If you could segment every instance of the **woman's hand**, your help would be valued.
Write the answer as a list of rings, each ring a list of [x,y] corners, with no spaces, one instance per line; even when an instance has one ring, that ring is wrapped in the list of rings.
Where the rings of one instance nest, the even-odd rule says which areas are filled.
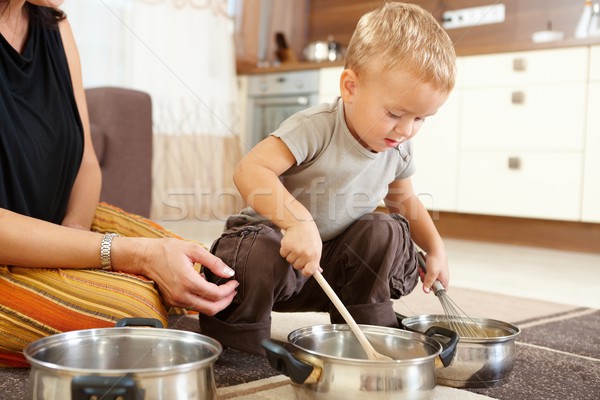
[[[217,275],[224,278],[231,278],[235,272],[222,261],[198,244],[170,238],[155,239],[118,237],[113,240],[112,260],[114,270],[143,275],[155,281],[161,294],[169,305],[195,310],[204,314],[211,316],[222,310],[230,304],[236,294],[236,289],[239,284],[236,280],[231,280],[221,285],[216,285],[207,281],[194,267],[194,263],[200,263]],[[125,246],[133,245],[136,250],[127,258],[128,251]]]
[[[320,262],[322,250],[322,241],[316,225],[313,221],[306,221],[290,227],[282,231],[283,237],[281,242],[280,255],[288,261],[295,269],[302,270],[302,274],[306,276],[311,276],[318,270],[321,272]]]

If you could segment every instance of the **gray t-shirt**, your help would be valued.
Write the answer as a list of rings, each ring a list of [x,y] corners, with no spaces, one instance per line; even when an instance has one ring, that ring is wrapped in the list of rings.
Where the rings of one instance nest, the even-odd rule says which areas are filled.
[[[282,174],[281,179],[284,186],[297,200],[307,208],[315,220],[323,241],[333,239],[347,228],[352,222],[373,211],[387,195],[389,185],[392,181],[409,177],[415,171],[412,154],[412,145],[409,141],[394,149],[379,153],[370,152],[353,137],[346,124],[344,117],[343,101],[340,97],[336,103],[322,104],[297,113],[285,121],[281,125],[272,135],[280,138],[288,147],[296,159],[296,164]]]

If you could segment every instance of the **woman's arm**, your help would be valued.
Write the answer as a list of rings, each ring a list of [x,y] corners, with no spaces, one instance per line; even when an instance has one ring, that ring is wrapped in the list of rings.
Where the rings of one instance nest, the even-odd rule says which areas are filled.
[[[101,234],[76,230],[25,216],[0,208],[0,264],[4,264],[35,267],[91,268],[100,268],[99,250],[102,238]]]
[[[64,19],[59,24],[62,39],[70,71],[74,94],[83,127],[84,141],[84,149],[82,161],[70,196],[65,217],[61,225],[89,230],[99,199],[101,187],[101,173],[98,161],[92,144],[87,106],[82,80],[81,67],[77,47],[68,21]]]
[[[229,305],[236,293],[237,281],[231,280],[219,286],[206,281],[194,268],[194,263],[201,263],[220,277],[231,278],[234,272],[220,260],[198,244],[176,239],[166,238],[159,239],[118,237],[113,239],[111,253],[111,262],[113,270],[134,274],[143,275],[155,281],[159,290],[169,305],[181,307],[190,307],[205,314],[212,315]],[[25,216],[0,208],[0,264],[6,264],[26,267],[69,268],[101,268],[100,249],[103,234],[69,228]]]

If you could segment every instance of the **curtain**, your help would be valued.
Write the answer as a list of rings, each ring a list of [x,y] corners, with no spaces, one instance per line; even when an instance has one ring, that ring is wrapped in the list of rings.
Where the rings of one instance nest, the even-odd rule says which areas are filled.
[[[275,52],[276,48],[275,34],[279,32],[283,33],[289,46],[294,52],[298,59],[302,59],[302,49],[306,42],[309,7],[309,0],[237,0],[235,14],[235,48],[238,62],[256,65],[262,62],[270,63],[276,60]]]
[[[80,52],[85,86],[121,86],[148,92],[152,97],[154,134],[152,219],[163,220],[224,218],[242,206],[231,179],[233,167],[241,156],[239,117],[233,39],[226,0],[79,0],[66,2],[63,7],[71,23]]]

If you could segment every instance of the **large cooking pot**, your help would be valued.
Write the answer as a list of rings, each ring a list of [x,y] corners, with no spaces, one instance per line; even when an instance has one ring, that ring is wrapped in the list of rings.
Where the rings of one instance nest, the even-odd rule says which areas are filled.
[[[23,353],[31,365],[27,398],[36,400],[95,399],[145,400],[165,400],[216,399],[216,387],[214,379],[213,365],[223,350],[221,345],[215,340],[196,333],[162,328],[160,321],[135,318],[120,320],[115,328],[90,329],[63,333],[43,338],[28,345]],[[131,326],[146,326],[150,324],[158,328]]]
[[[483,329],[487,337],[461,337],[456,349],[456,354],[451,364],[447,368],[436,370],[437,383],[447,386],[477,388],[499,386],[507,380],[516,360],[516,350],[515,339],[520,334],[520,330],[517,326],[497,320],[485,318],[469,318]],[[407,317],[397,314],[402,326],[406,329],[416,332],[424,332],[434,326],[450,328],[447,315],[422,315],[411,317]]]
[[[387,399],[432,400],[436,383],[434,370],[437,366],[441,367],[443,363],[450,364],[458,338],[457,334],[444,328],[433,327],[426,335],[393,328],[363,325],[359,326],[376,351],[391,357],[393,361],[368,360],[365,353],[356,337],[347,324],[338,325],[320,325],[302,328],[291,332],[288,336],[290,351],[282,346],[271,341],[264,341],[263,346],[267,352],[267,357],[271,366],[290,377],[297,399],[325,399],[329,400],[366,399],[370,400]],[[429,336],[442,335],[448,338],[448,343],[441,344]]]

